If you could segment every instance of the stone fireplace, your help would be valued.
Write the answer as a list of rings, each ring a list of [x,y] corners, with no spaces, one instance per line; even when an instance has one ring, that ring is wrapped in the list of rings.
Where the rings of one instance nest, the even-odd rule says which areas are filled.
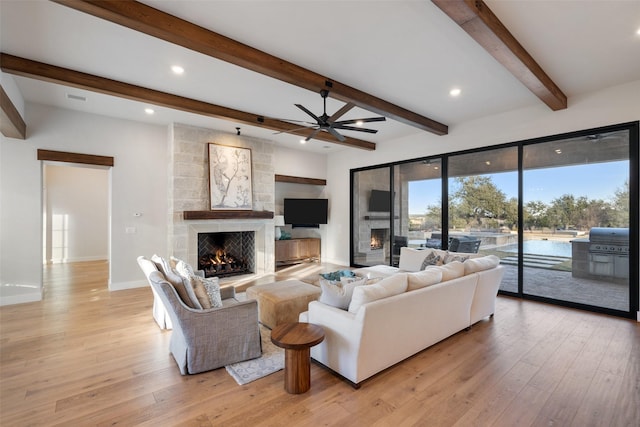
[[[206,277],[226,277],[244,274],[252,274],[254,271],[255,259],[255,233],[252,231],[242,232],[202,233],[198,233],[198,261],[197,268],[204,271]]]
[[[183,259],[193,266],[198,266],[201,256],[198,248],[199,234],[216,233],[249,233],[253,235],[254,246],[251,253],[240,256],[249,259],[253,258],[252,271],[233,276],[228,280],[235,281],[275,272],[275,229],[272,214],[252,218],[252,213],[260,212],[273,213],[275,208],[275,178],[273,152],[273,146],[266,140],[236,135],[204,128],[174,124],[170,140],[169,179],[169,213],[170,217],[169,246],[173,256]],[[208,143],[213,143],[251,149],[252,155],[253,206],[252,211],[238,211],[217,219],[185,219],[185,211],[193,211],[210,212],[209,201],[209,180]]]

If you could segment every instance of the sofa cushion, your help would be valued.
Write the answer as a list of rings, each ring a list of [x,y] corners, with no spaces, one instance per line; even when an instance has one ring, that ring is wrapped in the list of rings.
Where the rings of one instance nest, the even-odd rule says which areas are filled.
[[[324,279],[320,279],[319,283],[322,291],[319,301],[325,304],[345,310],[347,310],[351,301],[354,290],[356,287],[365,285],[367,281],[367,277],[357,278],[348,278],[344,277],[337,281],[333,281]]]
[[[501,262],[498,256],[492,255],[482,257],[478,258],[472,258],[465,260],[463,264],[465,273],[465,275],[494,268]]]
[[[465,269],[463,263],[459,261],[453,261],[445,265],[439,266],[435,266],[427,267],[427,270],[432,270],[436,269],[442,272],[442,282],[455,279],[464,276]]]
[[[399,263],[398,268],[404,271],[413,272],[420,271],[424,260],[434,250],[428,249],[422,250],[406,247],[401,247],[401,251]]]
[[[208,278],[203,278],[195,274],[190,276],[190,279],[196,295],[200,303],[203,308],[219,308],[223,306],[220,292],[219,281],[218,277]]]
[[[428,251],[430,252],[424,259],[420,268],[420,270],[424,270],[427,267],[431,265],[442,265],[443,261],[441,256],[436,254],[435,251]]]
[[[353,292],[352,298],[347,311],[356,314],[361,306],[370,302],[402,293],[404,293],[407,289],[407,281],[408,283],[407,273],[399,273],[383,279],[377,283],[370,285],[356,287]]]
[[[201,308],[193,291],[188,279],[184,278],[174,270],[166,259],[154,254],[151,259],[156,265],[159,271],[164,275],[166,280],[173,285],[182,301],[190,308]]]
[[[442,281],[442,277],[443,275],[442,271],[434,269],[428,269],[423,271],[412,273],[407,274],[408,278],[408,282],[407,291],[415,290],[418,289],[436,284]]]

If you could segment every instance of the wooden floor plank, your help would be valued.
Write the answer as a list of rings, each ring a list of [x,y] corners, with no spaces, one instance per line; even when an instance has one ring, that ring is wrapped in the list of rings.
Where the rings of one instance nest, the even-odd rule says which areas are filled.
[[[634,426],[640,425],[640,323],[632,321],[505,297],[497,297],[496,315],[431,347],[365,381],[357,390],[335,374],[314,362],[311,367],[312,389],[303,395],[290,395],[284,392],[282,371],[240,387],[224,369],[182,377],[168,349],[171,332],[159,330],[151,315],[152,295],[149,287],[112,292],[107,287],[108,263],[100,261],[47,266],[44,271],[46,283],[44,301],[0,307],[0,425],[18,426],[37,425],[243,426],[320,425],[342,426],[363,425],[479,426],[584,425]],[[331,264],[299,264],[251,281],[238,281],[238,292],[252,285],[291,278],[316,281],[318,273],[342,268]]]

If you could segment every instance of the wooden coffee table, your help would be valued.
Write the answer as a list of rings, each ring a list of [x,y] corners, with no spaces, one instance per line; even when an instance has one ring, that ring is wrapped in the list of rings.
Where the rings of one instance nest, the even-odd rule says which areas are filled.
[[[275,327],[271,333],[271,341],[277,346],[285,349],[285,382],[284,387],[287,392],[293,394],[299,394],[304,393],[310,389],[310,348],[322,342],[324,338],[324,330],[320,326],[307,323],[284,323]]]

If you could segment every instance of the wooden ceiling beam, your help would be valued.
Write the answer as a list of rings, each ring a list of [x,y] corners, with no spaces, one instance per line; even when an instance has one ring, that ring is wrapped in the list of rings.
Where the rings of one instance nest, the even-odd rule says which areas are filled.
[[[26,125],[19,112],[9,97],[0,85],[0,132],[6,137],[26,140]]]
[[[430,0],[455,22],[460,26],[490,54],[548,106],[555,111],[567,108],[567,97],[526,50],[509,31],[482,0]]]
[[[0,68],[6,73],[64,85],[136,101],[145,102],[160,106],[187,112],[231,121],[281,132],[285,132],[307,137],[309,131],[301,129],[299,125],[265,117],[261,115],[241,111],[151,89],[114,80],[26,59],[0,52]],[[341,142],[324,132],[319,132],[314,138],[353,148],[368,150],[375,150],[376,144],[371,142],[345,136],[345,141]]]
[[[247,69],[318,93],[324,89],[329,90],[329,96],[344,102],[350,102],[364,109],[387,117],[438,135],[448,134],[448,127],[441,123],[314,72],[174,16],[133,0],[122,1],[52,0],[55,2],[129,28]]]

